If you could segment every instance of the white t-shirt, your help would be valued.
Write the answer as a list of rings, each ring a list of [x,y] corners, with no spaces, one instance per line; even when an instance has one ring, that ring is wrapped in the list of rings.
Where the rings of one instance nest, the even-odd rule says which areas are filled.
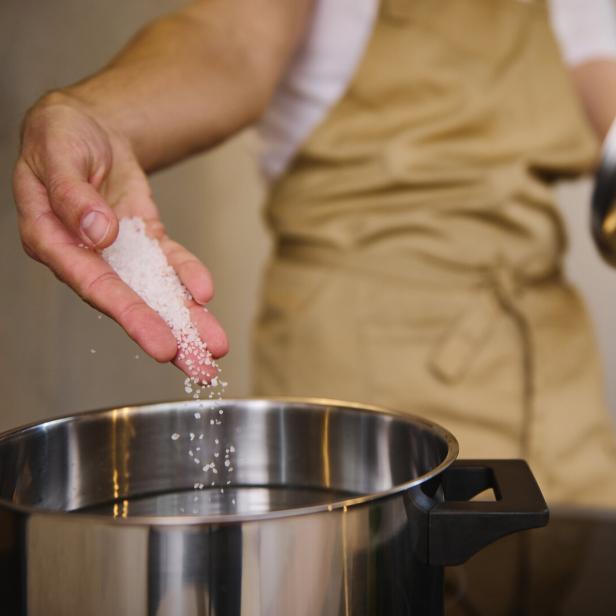
[[[299,147],[342,95],[353,77],[372,32],[380,0],[317,0],[312,21],[306,37],[277,90],[260,126],[263,147],[261,161],[266,176],[273,179],[282,173]],[[616,58],[616,13],[612,0],[549,0],[551,20],[566,64],[574,65],[598,58]],[[531,3],[534,0],[511,0]]]

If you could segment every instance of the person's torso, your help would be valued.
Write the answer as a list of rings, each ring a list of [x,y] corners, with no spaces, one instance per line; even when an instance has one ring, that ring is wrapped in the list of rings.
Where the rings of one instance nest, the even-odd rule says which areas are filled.
[[[550,182],[555,178],[588,170],[596,157],[596,142],[584,118],[553,39],[545,0],[442,0],[436,8],[433,0],[383,0],[371,37],[355,75],[346,92],[307,139],[274,189],[269,211],[273,228],[283,240],[366,250],[372,253],[427,255],[438,260],[477,266],[502,258],[513,263],[528,262],[540,269],[552,264],[563,249],[562,230],[554,207]]]

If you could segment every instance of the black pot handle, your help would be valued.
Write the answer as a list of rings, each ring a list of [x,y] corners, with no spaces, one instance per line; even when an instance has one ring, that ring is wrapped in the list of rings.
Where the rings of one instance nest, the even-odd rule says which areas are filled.
[[[593,238],[600,253],[606,262],[611,266],[616,267],[616,167],[616,129],[612,128],[604,140],[602,158],[596,175],[592,198],[591,217],[591,229]]]
[[[428,560],[431,565],[456,565],[464,562],[483,547],[508,534],[532,528],[545,526],[549,519],[549,511],[535,479],[526,462],[522,460],[463,460],[455,462],[441,474],[444,500],[429,511],[428,550]],[[491,487],[496,497],[495,501],[468,501],[474,496]]]

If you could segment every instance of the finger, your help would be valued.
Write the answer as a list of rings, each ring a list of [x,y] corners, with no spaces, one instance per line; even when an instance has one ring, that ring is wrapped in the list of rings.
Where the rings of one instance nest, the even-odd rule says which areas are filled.
[[[13,175],[13,193],[19,220],[21,240],[24,251],[32,258],[40,262],[41,260],[30,245],[27,243],[27,239],[22,231],[22,223],[29,218],[35,218],[50,210],[48,200],[47,193],[43,185],[39,182],[26,164],[20,160],[16,165]]]
[[[132,339],[157,361],[166,362],[175,358],[177,351],[177,345],[171,330],[157,313],[153,310],[131,289],[118,276],[97,252],[78,246],[59,220],[50,211],[35,218],[22,221],[23,232],[28,244],[44,263],[48,265],[61,280],[70,286],[86,301],[118,322]]]
[[[229,349],[228,340],[225,331],[215,317],[201,306],[193,303],[189,308],[191,320],[214,359],[219,358],[227,354]]]
[[[174,361],[175,365],[192,379],[188,386],[187,393],[200,393],[196,391],[189,391],[195,383],[207,384],[220,373],[214,360],[226,354],[228,350],[228,344],[226,334],[216,319],[200,305],[190,301],[189,309],[191,321],[197,330],[201,339],[205,344],[207,350],[205,359],[201,349],[188,348],[180,351]]]
[[[175,271],[180,279],[196,302],[200,304],[205,304],[213,299],[213,284],[211,275],[207,268],[191,253],[178,243],[172,240],[167,237],[163,237],[160,241],[161,248],[164,252],[168,262]]]
[[[53,160],[48,163],[46,174],[43,179],[47,189],[51,208],[55,214],[72,233],[83,241],[86,245],[100,249],[108,246],[117,238],[118,228],[118,221],[113,211],[99,192],[89,183],[87,174],[67,158],[66,160]]]
[[[118,322],[132,339],[147,353],[159,362],[165,362],[172,361],[177,354],[177,346],[176,341],[170,329],[160,316],[143,301],[140,296],[127,286],[110,267],[104,267],[104,262],[98,255],[91,253],[94,259],[101,261],[98,274],[92,271],[92,279],[79,293],[86,301],[105,313]]]
[[[20,217],[29,217],[34,218],[50,210],[50,206],[46,189],[43,184],[39,181],[30,168],[21,158],[17,163],[13,175],[13,192],[17,211]]]
[[[209,383],[219,372],[214,360],[226,354],[228,350],[228,344],[226,334],[216,319],[201,306],[191,301],[189,307],[190,318],[206,348],[206,357],[202,356],[204,350],[190,347],[182,349],[173,363],[195,382],[200,383]]]

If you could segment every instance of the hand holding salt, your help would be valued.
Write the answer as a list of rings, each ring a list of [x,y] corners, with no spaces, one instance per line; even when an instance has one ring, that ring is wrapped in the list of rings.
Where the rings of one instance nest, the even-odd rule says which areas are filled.
[[[209,317],[206,309],[195,302],[173,268],[168,262],[160,243],[146,234],[146,225],[143,219],[134,217],[120,219],[119,233],[115,242],[102,252],[103,259],[110,265],[120,278],[140,296],[146,304],[156,312],[170,328],[177,342],[178,350],[175,362],[188,376],[185,383],[187,393],[194,393],[197,398],[202,384],[216,377],[217,367],[212,355],[205,342],[200,336],[199,331],[207,329]]]

